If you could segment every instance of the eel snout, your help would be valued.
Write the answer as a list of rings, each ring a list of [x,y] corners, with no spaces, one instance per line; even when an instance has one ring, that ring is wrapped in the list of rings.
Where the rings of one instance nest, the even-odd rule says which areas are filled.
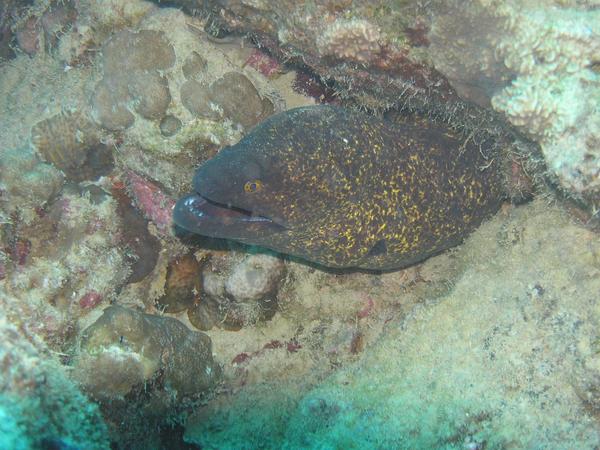
[[[256,215],[251,212],[228,205],[223,205],[213,202],[198,194],[194,193],[181,198],[176,204],[173,213],[173,220],[176,225],[188,231],[212,237],[224,237],[232,239],[242,239],[247,235],[254,235],[258,232],[269,233],[283,231],[284,227],[265,217]]]

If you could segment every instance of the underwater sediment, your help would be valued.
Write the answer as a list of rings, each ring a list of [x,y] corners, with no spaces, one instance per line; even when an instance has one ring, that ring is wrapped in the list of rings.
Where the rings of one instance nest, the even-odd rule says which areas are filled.
[[[599,446],[599,343],[600,241],[594,228],[600,195],[599,116],[600,12],[596,1],[351,2],[175,1],[169,3],[116,0],[5,1],[0,7],[0,357],[0,448],[33,448],[594,448]],[[426,130],[444,129],[452,143],[439,161],[466,160],[466,170],[482,179],[482,198],[494,207],[474,211],[478,224],[464,228],[451,251],[423,251],[418,264],[384,273],[326,269],[308,242],[320,228],[310,225],[294,243],[300,250],[250,239],[247,246],[174,230],[172,212],[177,199],[194,190],[194,172],[226,158],[222,149],[250,141],[275,115],[299,108],[348,111],[389,127],[412,120],[426,143],[433,138]],[[304,204],[282,196],[278,205],[297,205],[298,215],[271,214],[283,227],[323,211],[306,173],[337,187],[360,172],[361,145],[336,150],[354,162],[343,171],[317,162],[312,169],[291,138],[302,122],[284,128],[277,143],[294,157],[295,195],[306,194]],[[325,229],[349,223],[347,237],[361,236],[361,223],[351,221],[354,204],[387,193],[384,189],[350,193],[324,211],[341,211]],[[443,173],[423,155],[433,147],[425,145],[413,154],[419,161],[423,199],[440,196],[428,183]],[[410,199],[417,220],[408,235],[412,244],[433,215],[426,205]],[[371,233],[367,252],[376,257],[392,249]],[[250,191],[265,188],[267,178],[254,177],[254,184],[236,186]],[[461,219],[452,207],[438,225],[444,227]],[[410,173],[387,158],[390,172]],[[324,130],[309,133],[317,148]],[[236,211],[250,221],[258,216]],[[370,178],[386,181],[381,171]],[[336,127],[328,136],[344,136]]]

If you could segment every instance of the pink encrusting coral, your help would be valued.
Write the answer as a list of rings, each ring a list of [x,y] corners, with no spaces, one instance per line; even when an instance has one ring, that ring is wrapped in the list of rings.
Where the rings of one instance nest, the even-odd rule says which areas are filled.
[[[172,212],[175,202],[173,199],[168,196],[155,184],[138,175],[131,171],[126,172],[128,190],[138,209],[143,212],[146,218],[155,224],[159,232],[168,236],[171,223]]]
[[[79,300],[79,306],[84,309],[90,309],[95,308],[99,304],[100,304],[103,298],[101,294],[93,290],[91,290],[82,296]]]
[[[254,49],[248,58],[245,62],[245,64],[253,68],[259,72],[264,76],[268,78],[274,77],[282,71],[281,65],[278,60],[259,49]]]

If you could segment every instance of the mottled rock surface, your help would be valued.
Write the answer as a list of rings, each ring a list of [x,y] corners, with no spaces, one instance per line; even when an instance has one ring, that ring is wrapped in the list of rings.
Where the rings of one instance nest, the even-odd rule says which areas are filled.
[[[104,310],[103,315],[93,324],[82,333],[82,351],[78,361],[79,378],[88,391],[99,397],[119,397],[126,394],[137,385],[149,381],[158,376],[164,377],[164,387],[178,397],[203,393],[215,385],[219,379],[220,367],[213,362],[210,338],[203,333],[189,330],[176,319],[145,314],[118,306],[110,306]],[[114,383],[115,378],[121,382]]]

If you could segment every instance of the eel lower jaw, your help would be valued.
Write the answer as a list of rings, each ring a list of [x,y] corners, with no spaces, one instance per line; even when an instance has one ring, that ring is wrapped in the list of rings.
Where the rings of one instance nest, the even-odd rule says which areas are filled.
[[[269,235],[283,231],[287,228],[266,217],[256,215],[251,212],[229,205],[225,205],[213,202],[195,193],[181,198],[176,204],[173,211],[173,220],[176,225],[191,232],[212,237],[241,240],[262,235]]]

